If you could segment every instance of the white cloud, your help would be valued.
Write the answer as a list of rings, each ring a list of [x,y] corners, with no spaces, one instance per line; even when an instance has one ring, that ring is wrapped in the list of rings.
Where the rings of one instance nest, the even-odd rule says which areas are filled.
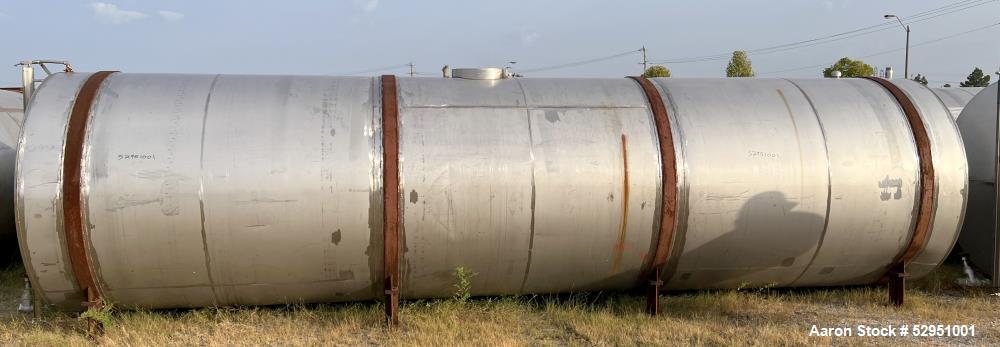
[[[517,32],[513,33],[515,40],[519,42],[522,47],[527,47],[531,46],[537,42],[541,38],[541,34],[536,30],[538,29],[531,26],[521,26]]]
[[[118,6],[110,3],[97,2],[90,4],[94,12],[94,16],[100,21],[112,24],[121,24],[145,18],[147,15],[141,12],[120,9]]]
[[[184,18],[185,16],[184,14],[176,12],[164,10],[161,10],[157,12],[160,16],[160,17],[167,21],[174,22],[174,21],[178,21]]]
[[[522,45],[526,47],[530,46],[540,38],[540,33],[533,31],[522,31],[520,37]]]
[[[850,0],[825,0],[820,3],[823,8],[827,10],[842,9],[848,8],[852,5]]]
[[[379,0],[355,0],[355,4],[361,8],[365,12],[369,13],[374,12],[377,8],[379,4]]]

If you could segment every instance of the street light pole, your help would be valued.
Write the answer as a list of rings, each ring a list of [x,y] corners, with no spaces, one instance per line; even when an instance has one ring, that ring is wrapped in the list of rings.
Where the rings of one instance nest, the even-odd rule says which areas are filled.
[[[908,68],[910,40],[910,27],[904,24],[899,17],[893,14],[888,14],[883,17],[888,20],[893,18],[897,20],[906,33],[905,61],[904,62],[904,79],[908,79]]]
[[[906,41],[904,67],[904,78],[908,79],[908,63],[909,59],[910,37],[910,28],[907,24],[905,27],[906,35]]]

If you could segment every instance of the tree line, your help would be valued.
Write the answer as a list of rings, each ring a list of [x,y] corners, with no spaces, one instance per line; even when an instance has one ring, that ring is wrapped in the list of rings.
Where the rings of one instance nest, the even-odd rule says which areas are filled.
[[[876,71],[872,66],[861,61],[844,57],[821,71],[824,77],[832,77],[835,72],[840,72],[842,78],[876,76]],[[751,62],[745,51],[734,51],[726,69],[726,77],[756,77]],[[973,71],[968,75],[966,81],[960,83],[960,87],[985,87],[989,85],[991,76],[976,66]],[[652,65],[642,75],[646,77],[671,77],[671,71],[663,65]],[[928,84],[927,77],[919,73],[911,79],[924,85]],[[952,87],[949,83],[943,87]]]

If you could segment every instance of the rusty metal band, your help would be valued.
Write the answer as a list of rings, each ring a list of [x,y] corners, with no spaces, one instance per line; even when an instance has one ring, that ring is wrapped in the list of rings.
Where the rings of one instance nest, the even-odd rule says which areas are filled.
[[[383,203],[384,209],[383,218],[384,280],[383,284],[386,298],[386,314],[395,321],[398,301],[399,273],[399,222],[400,218],[399,209],[399,133],[397,89],[396,78],[392,75],[382,75],[381,80],[383,165]]]
[[[630,78],[638,82],[646,96],[652,112],[658,139],[661,159],[662,193],[662,208],[659,221],[660,225],[652,257],[646,257],[643,267],[643,274],[640,280],[651,278],[651,273],[662,271],[667,261],[673,238],[677,218],[678,192],[675,152],[671,126],[666,106],[659,92],[650,80],[641,76],[631,76]]]
[[[79,286],[84,292],[87,297],[88,303],[100,298],[100,293],[87,245],[87,234],[82,223],[81,194],[81,162],[88,123],[93,103],[104,80],[117,71],[102,71],[93,74],[85,81],[78,92],[71,110],[67,124],[62,175],[62,196],[65,236],[72,270]]]
[[[888,80],[875,77],[866,77],[866,79],[876,82],[888,91],[902,108],[914,137],[918,153],[920,174],[920,193],[918,201],[918,209],[916,223],[908,244],[896,257],[893,263],[907,264],[923,250],[929,239],[934,212],[936,208],[936,192],[935,175],[933,163],[930,138],[921,116],[911,99],[897,86]]]

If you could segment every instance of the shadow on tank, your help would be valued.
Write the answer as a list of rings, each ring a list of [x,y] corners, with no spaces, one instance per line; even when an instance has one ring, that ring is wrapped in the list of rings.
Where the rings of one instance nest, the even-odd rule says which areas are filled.
[[[14,183],[16,154],[16,150],[4,143],[0,142],[0,177],[4,178],[0,180],[0,197],[7,201],[0,201],[0,267],[7,266],[11,264],[20,262],[19,248],[18,243],[14,215]]]
[[[739,210],[732,229],[722,235],[684,253],[668,286],[675,289],[730,288],[748,285],[753,286],[771,285],[786,286],[794,282],[811,260],[823,234],[824,216],[816,213],[795,211],[800,202],[788,199],[783,192],[769,191],[749,197]],[[701,223],[706,226],[687,229],[688,243],[695,234],[710,227],[711,223]]]

